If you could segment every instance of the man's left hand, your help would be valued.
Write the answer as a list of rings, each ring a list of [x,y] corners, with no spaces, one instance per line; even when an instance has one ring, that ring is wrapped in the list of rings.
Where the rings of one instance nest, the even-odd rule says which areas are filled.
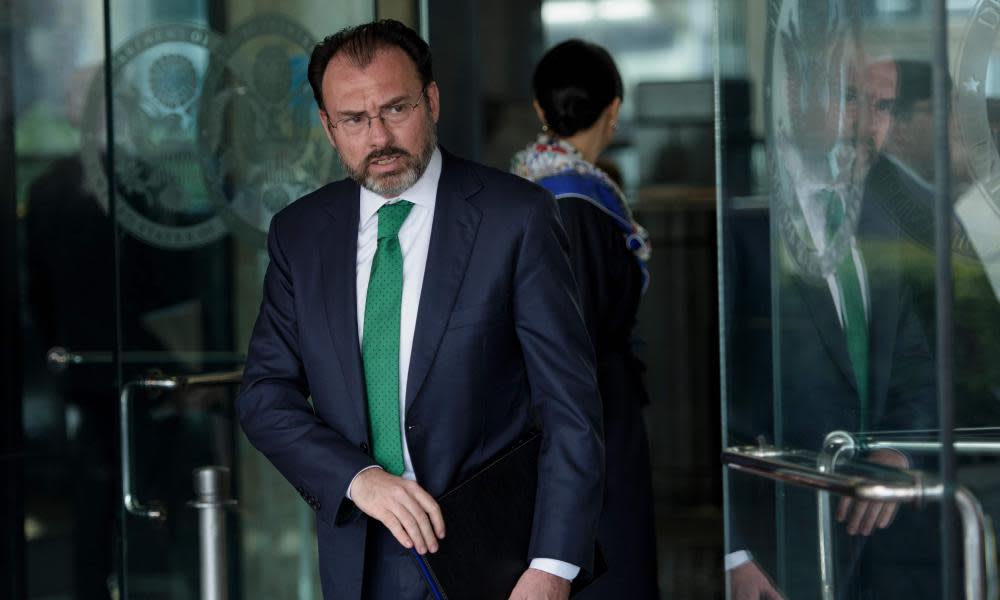
[[[876,528],[885,529],[892,523],[898,508],[898,503],[892,502],[856,501],[850,498],[842,498],[836,514],[837,522],[847,522],[847,532],[851,535],[860,534],[868,537]],[[873,452],[867,457],[867,461],[888,466],[903,469],[909,468],[909,462],[905,455],[897,451],[888,449],[881,449]]]
[[[571,586],[571,581],[537,569],[529,568],[522,574],[508,600],[568,600]]]

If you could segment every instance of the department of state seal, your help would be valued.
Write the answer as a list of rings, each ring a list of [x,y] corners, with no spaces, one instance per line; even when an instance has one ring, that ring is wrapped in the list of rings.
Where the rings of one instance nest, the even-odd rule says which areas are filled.
[[[787,250],[797,271],[810,279],[823,279],[832,273],[845,255],[856,230],[860,211],[864,181],[875,155],[874,142],[860,134],[865,130],[864,111],[859,110],[865,65],[856,28],[857,16],[834,4],[773,0],[769,3],[767,73],[765,102],[768,133],[768,161],[773,183],[772,210]]]
[[[1000,157],[997,146],[998,131],[1000,131],[1000,115],[991,115],[988,109],[987,90],[987,80],[996,78],[996,73],[990,73],[990,64],[995,62],[994,50],[1000,25],[1000,0],[980,0],[976,5],[969,20],[955,59],[954,94],[954,115],[957,127],[959,144],[955,150],[956,158],[964,163],[976,187],[989,202],[994,213],[1000,216]]]
[[[264,15],[247,21],[229,33],[207,75],[202,102],[199,138],[204,176],[223,217],[238,237],[262,246],[272,216],[300,196],[341,175],[317,116],[307,78],[308,54],[315,43],[313,36],[298,24],[282,16]]]
[[[166,24],[144,31],[125,42],[111,56],[113,165],[110,170],[113,176],[117,218],[121,227],[134,236],[154,246],[175,249],[199,247],[223,236],[228,231],[209,198],[210,190],[204,183],[197,153],[199,97],[211,54],[220,42],[212,31],[185,24]],[[90,87],[85,104],[85,125],[81,151],[87,177],[87,186],[104,208],[108,210],[107,123],[104,74],[96,76]]]

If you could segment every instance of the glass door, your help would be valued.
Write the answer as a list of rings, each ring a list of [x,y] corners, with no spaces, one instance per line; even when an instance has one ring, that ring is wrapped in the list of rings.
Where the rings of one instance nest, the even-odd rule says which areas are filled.
[[[112,164],[118,224],[122,379],[126,384],[155,376],[122,401],[122,423],[129,428],[122,465],[134,503],[124,511],[123,580],[127,597],[192,598],[198,590],[197,512],[186,504],[193,498],[191,470],[202,465],[229,466],[239,510],[229,518],[229,567],[232,596],[270,599],[296,589],[301,598],[316,595],[315,541],[311,511],[265,460],[247,444],[234,421],[231,402],[235,389],[225,374],[239,368],[256,313],[266,259],[263,247],[270,218],[298,197],[343,174],[320,126],[306,72],[311,47],[322,37],[348,25],[373,18],[371,2],[350,3],[335,10],[327,2],[307,1],[293,3],[178,3],[169,11],[156,2],[141,10],[132,2],[111,2],[111,135],[114,140]],[[194,377],[167,391],[157,389],[156,378],[221,373],[221,384],[202,385]]]
[[[995,593],[995,557],[991,554],[989,517],[997,508],[996,461],[1000,428],[1000,373],[993,349],[1000,339],[999,204],[994,198],[996,172],[994,35],[1000,16],[991,3],[947,2],[948,76],[938,103],[934,101],[935,27],[946,26],[933,1],[881,2],[778,0],[748,4],[719,0],[717,73],[722,147],[718,169],[720,228],[724,446],[728,583],[731,598],[751,590],[781,593],[785,598],[936,598]],[[730,119],[732,98],[723,82],[747,81],[753,91],[749,119]],[[941,252],[946,271],[937,266],[935,201],[940,188],[948,201]],[[943,110],[945,127],[935,130],[934,110]],[[956,505],[942,521],[941,502]]]
[[[231,598],[319,597],[312,510],[245,440],[231,408],[247,343],[259,303],[266,256],[263,245],[271,216],[296,198],[343,174],[320,126],[305,72],[311,48],[321,37],[376,16],[373,2],[179,0],[170,2],[45,1],[5,3],[0,21],[0,55],[10,70],[0,111],[12,126],[4,140],[11,185],[3,207],[16,237],[4,262],[19,274],[12,301],[20,314],[15,355],[24,367],[15,374],[19,389],[7,391],[11,428],[0,455],[5,481],[4,564],[10,563],[4,598],[193,598],[199,595],[198,511],[189,504],[195,497],[192,470],[211,465],[230,469],[230,494],[239,504],[227,514],[228,578]]]

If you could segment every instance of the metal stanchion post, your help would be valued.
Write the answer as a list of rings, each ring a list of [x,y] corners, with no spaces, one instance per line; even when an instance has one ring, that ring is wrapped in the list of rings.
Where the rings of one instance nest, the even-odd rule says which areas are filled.
[[[195,493],[195,500],[188,503],[199,510],[199,533],[201,584],[201,600],[227,600],[228,594],[227,560],[226,553],[226,508],[236,504],[235,500],[229,498],[230,473],[228,467],[208,466],[195,469],[193,473]]]

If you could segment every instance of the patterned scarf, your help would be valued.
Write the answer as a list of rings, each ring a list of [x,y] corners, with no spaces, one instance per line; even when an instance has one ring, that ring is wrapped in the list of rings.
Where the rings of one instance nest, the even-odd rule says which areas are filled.
[[[648,273],[646,263],[650,257],[652,249],[648,232],[634,219],[627,201],[619,186],[602,170],[584,159],[581,153],[566,140],[542,133],[534,143],[530,144],[523,150],[516,153],[512,160],[511,171],[520,176],[536,182],[547,177],[567,174],[573,172],[589,177],[595,178],[608,187],[613,193],[613,198],[606,194],[599,194],[597,198],[589,199],[611,217],[622,231],[626,246],[638,260],[644,276],[644,292],[648,281]]]

